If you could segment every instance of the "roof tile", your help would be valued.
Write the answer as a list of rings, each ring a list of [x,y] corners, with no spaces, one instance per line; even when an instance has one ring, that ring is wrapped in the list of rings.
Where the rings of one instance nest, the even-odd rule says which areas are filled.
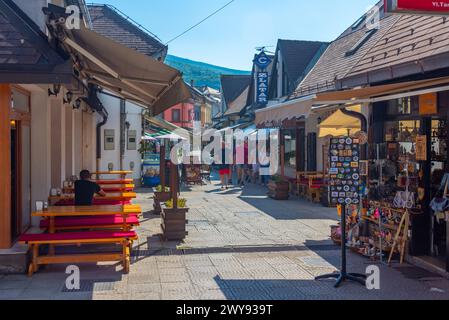
[[[164,60],[168,49],[157,39],[129,21],[123,16],[118,13],[114,7],[107,5],[90,4],[88,8],[92,23],[92,27],[94,31],[119,43],[129,48],[131,48],[143,54],[156,58],[162,57]]]

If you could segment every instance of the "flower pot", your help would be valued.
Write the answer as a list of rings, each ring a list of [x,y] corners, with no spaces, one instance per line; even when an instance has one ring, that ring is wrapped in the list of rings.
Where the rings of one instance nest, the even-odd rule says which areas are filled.
[[[289,196],[290,186],[288,182],[279,182],[271,181],[268,185],[269,191],[268,195],[272,198],[276,200],[288,200]]]
[[[180,241],[184,240],[187,233],[186,230],[186,223],[187,225],[186,215],[189,210],[188,208],[177,208],[179,209],[168,208],[165,206],[163,206],[162,211],[162,221],[161,226],[163,234],[165,240],[172,241]]]
[[[156,214],[161,214],[162,211],[161,204],[169,200],[170,200],[171,197],[170,192],[155,192],[154,195],[154,206],[153,204],[154,211],[152,211]]]

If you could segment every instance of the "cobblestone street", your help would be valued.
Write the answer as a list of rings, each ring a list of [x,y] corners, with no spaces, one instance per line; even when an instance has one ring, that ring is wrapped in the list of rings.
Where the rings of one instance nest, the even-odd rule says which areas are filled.
[[[352,283],[346,283],[339,289],[333,289],[334,281],[314,281],[314,276],[335,271],[340,262],[339,248],[329,240],[330,226],[337,223],[335,209],[328,209],[299,200],[275,201],[265,197],[266,190],[261,187],[252,185],[243,189],[237,188],[223,191],[214,183],[206,186],[196,186],[181,195],[189,200],[188,233],[185,243],[162,242],[160,236],[160,217],[152,215],[152,194],[147,190],[140,190],[136,203],[142,205],[144,212],[142,224],[138,229],[140,240],[135,245],[130,275],[122,275],[120,268],[109,264],[81,266],[81,290],[77,292],[65,292],[66,266],[48,266],[30,278],[22,275],[0,277],[0,299],[171,299],[190,300],[213,299],[362,299],[449,299],[449,281],[438,276],[409,265],[381,266],[381,290],[370,291],[363,287]],[[348,267],[351,272],[365,273],[366,267],[372,263],[368,259],[349,253]]]

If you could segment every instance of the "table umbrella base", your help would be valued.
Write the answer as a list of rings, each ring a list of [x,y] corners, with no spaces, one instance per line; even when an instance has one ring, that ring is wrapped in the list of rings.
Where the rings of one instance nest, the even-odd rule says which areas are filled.
[[[336,281],[335,288],[339,288],[341,284],[346,281],[351,281],[356,282],[364,286],[366,286],[366,275],[359,274],[353,273],[346,273],[338,272],[340,273],[329,274],[316,277],[315,280],[332,279],[336,279],[337,283]]]

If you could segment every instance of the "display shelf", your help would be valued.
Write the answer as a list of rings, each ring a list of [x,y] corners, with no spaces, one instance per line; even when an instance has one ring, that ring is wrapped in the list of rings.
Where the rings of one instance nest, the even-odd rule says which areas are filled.
[[[382,228],[384,228],[389,229],[393,231],[397,231],[398,230],[398,226],[395,224],[396,225],[391,225],[383,223],[382,224]],[[361,219],[369,221],[379,226],[379,221],[378,221],[375,219],[368,217],[365,216]]]

